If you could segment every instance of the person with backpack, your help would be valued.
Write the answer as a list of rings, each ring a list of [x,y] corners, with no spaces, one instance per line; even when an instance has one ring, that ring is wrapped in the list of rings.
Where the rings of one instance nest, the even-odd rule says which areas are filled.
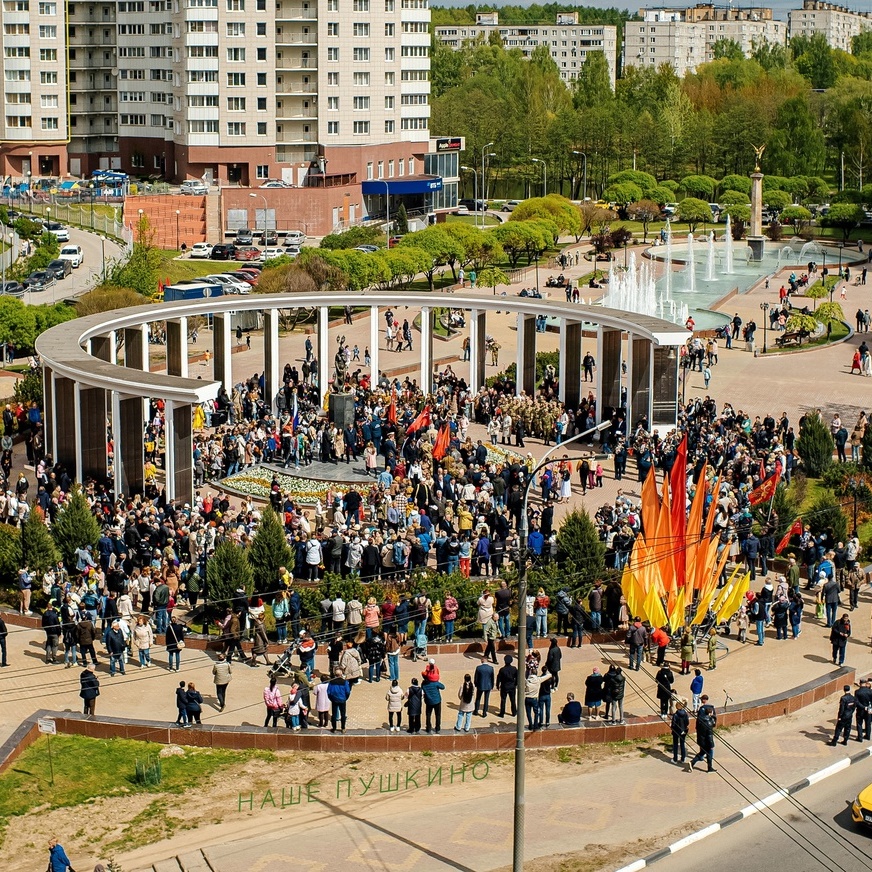
[[[671,720],[673,764],[685,763],[686,759],[686,737],[689,731],[690,718],[687,709],[687,701],[681,698],[676,705],[676,709]]]
[[[854,696],[851,692],[851,685],[847,684],[843,686],[844,695],[840,698],[836,724],[833,738],[828,744],[834,747],[838,742],[840,735],[843,736],[842,744],[847,746],[853,722],[856,709],[856,700]]]
[[[474,698],[475,688],[471,676],[467,673],[464,677],[463,683],[458,692],[459,708],[456,723],[454,729],[457,732],[461,731],[469,732],[470,728],[472,715],[474,710]]]
[[[709,696],[704,694],[701,698],[702,704],[697,712],[696,729],[696,737],[699,750],[690,762],[685,762],[686,771],[692,771],[696,763],[706,759],[708,772],[716,771],[713,766],[714,754],[714,732],[717,722],[717,715],[714,706],[708,703]]]

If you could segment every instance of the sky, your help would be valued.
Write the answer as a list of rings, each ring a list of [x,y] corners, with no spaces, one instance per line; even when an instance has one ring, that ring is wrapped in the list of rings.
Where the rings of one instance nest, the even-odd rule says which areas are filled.
[[[635,12],[641,7],[657,8],[661,6],[678,8],[696,5],[695,3],[667,2],[660,4],[630,0],[588,0],[584,3],[567,3],[570,8],[576,5],[582,5],[595,8],[606,8],[615,7]],[[774,17],[787,21],[787,12],[792,9],[801,8],[802,0],[761,0],[753,4],[734,4],[735,9],[753,5],[773,8]],[[851,11],[866,12],[872,12],[872,2],[868,1],[854,4],[839,0],[838,5],[847,5]],[[471,0],[436,0],[431,5],[438,6],[467,6]],[[511,2],[508,5],[532,5],[522,0],[516,2]],[[494,4],[498,7],[505,4],[494,0]],[[716,5],[727,5],[721,1]]]

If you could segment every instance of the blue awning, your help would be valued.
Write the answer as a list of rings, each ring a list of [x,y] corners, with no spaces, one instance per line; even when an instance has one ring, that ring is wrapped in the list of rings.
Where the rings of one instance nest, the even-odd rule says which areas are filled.
[[[362,194],[367,195],[384,195],[386,191],[386,186],[391,196],[395,196],[432,193],[441,190],[443,186],[442,177],[430,175],[422,175],[402,178],[371,180],[362,181]]]

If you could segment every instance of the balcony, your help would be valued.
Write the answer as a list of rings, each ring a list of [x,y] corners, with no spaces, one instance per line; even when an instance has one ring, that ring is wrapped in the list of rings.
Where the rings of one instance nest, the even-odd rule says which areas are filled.
[[[314,52],[305,58],[301,53],[292,51],[277,51],[276,56],[276,68],[279,70],[317,70],[318,66],[317,58]]]
[[[277,20],[317,21],[317,4],[313,2],[301,5],[281,3],[277,5],[275,16]]]
[[[283,45],[297,45],[302,46],[307,45],[316,46],[318,43],[318,37],[317,28],[312,28],[306,31],[297,28],[285,27],[276,27],[276,44],[280,46]]]
[[[277,82],[276,89],[276,94],[287,95],[310,95],[318,93],[318,86],[317,82],[308,82],[304,83],[301,79],[295,77],[293,80],[285,82]]]

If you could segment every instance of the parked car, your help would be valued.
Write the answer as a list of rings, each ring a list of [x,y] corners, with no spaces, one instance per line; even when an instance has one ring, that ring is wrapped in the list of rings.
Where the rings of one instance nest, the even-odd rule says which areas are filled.
[[[251,229],[247,228],[242,228],[236,231],[234,242],[238,246],[245,246],[253,244],[253,234]]]
[[[355,250],[367,253],[374,253],[379,251],[379,247],[374,245],[369,244],[365,244],[356,247]]]
[[[238,270],[234,270],[226,274],[254,286],[258,283],[259,275],[248,271]]]
[[[55,279],[54,274],[45,270],[32,272],[25,280],[25,283],[29,289],[38,291],[46,288],[55,283]]]
[[[454,210],[453,214],[458,215],[467,215],[471,214],[469,209],[465,205],[460,205]]]
[[[293,245],[287,245],[284,250],[284,254],[292,257],[296,257],[300,254],[300,250],[299,246]]]
[[[517,200],[509,200],[504,203],[501,211],[506,212],[512,212],[519,205],[521,201]]]
[[[271,179],[265,181],[260,187],[262,188],[287,188],[293,186],[281,180]]]
[[[236,252],[236,246],[232,244],[218,244],[213,246],[209,258],[215,260],[229,260],[235,258]]]
[[[208,193],[208,187],[204,181],[199,179],[195,179],[193,180],[186,180],[181,183],[180,189],[180,193],[184,195],[204,195]]]
[[[712,218],[713,222],[718,223],[720,220],[721,213],[722,211],[720,205],[716,203],[710,203],[708,204],[712,214]]]
[[[190,258],[204,258],[208,259],[211,255],[213,248],[212,244],[205,242],[196,242],[192,247],[190,253]]]
[[[487,201],[482,199],[460,199],[458,205],[461,206],[465,206],[469,212],[473,212],[478,211],[482,212],[487,211],[488,207]]]
[[[44,230],[53,233],[59,242],[69,242],[69,229],[65,226],[57,222],[46,222],[44,225]]]
[[[395,247],[400,241],[403,237],[403,235],[396,235],[389,238],[388,243],[388,247],[391,248]]]
[[[306,239],[306,234],[298,230],[287,231],[284,240],[284,244],[289,246],[292,245],[302,245]]]
[[[280,247],[276,246],[270,246],[263,249],[260,258],[261,262],[266,262],[268,260],[282,256],[288,252]]]
[[[8,281],[0,284],[0,292],[7,295],[19,296],[26,292],[26,287],[17,281]]]
[[[81,247],[73,244],[62,247],[59,255],[59,259],[69,261],[73,268],[77,268],[83,263],[83,255]]]
[[[215,274],[204,277],[204,281],[217,284],[221,284],[224,287],[225,293],[240,294],[249,294],[252,288],[251,284],[236,278],[228,274]]]
[[[263,246],[275,246],[279,245],[279,239],[276,230],[264,230],[261,235],[260,241]]]
[[[667,203],[662,207],[661,214],[665,217],[673,217],[677,213],[678,207],[678,203]]]
[[[235,257],[236,261],[251,261],[256,260],[260,257],[261,251],[258,247],[251,245],[247,246],[237,247]]]
[[[56,280],[61,280],[72,273],[72,265],[69,260],[59,259],[54,259],[46,266],[46,271],[51,273],[55,276]]]

